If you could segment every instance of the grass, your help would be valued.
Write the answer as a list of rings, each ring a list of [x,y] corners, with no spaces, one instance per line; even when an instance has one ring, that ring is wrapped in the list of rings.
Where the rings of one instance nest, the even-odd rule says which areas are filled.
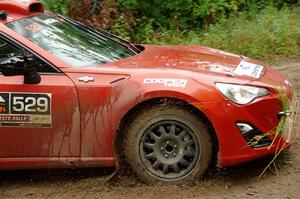
[[[151,39],[146,41],[147,43],[170,44],[178,44],[203,45],[235,53],[262,60],[269,60],[281,57],[300,57],[300,7],[288,8],[284,8],[278,11],[277,9],[270,7],[269,8],[256,12],[241,13],[236,16],[233,16],[226,19],[220,19],[218,23],[209,26],[208,30],[206,32],[194,30],[179,31],[173,30],[167,30],[161,29],[149,35]]]
[[[272,138],[272,142],[268,148],[269,149],[273,146],[276,140],[281,139],[280,136],[284,133],[289,137],[292,133],[292,128],[294,123],[296,119],[296,113],[298,109],[298,102],[296,97],[294,96],[292,100],[289,100],[287,96],[285,95],[283,91],[279,91],[281,92],[278,92],[278,96],[280,99],[282,106],[282,111],[285,112],[290,112],[290,115],[283,115],[281,116],[277,126],[272,129],[268,132],[263,135],[258,135],[248,142],[249,146],[254,146],[260,142],[258,141],[260,141],[266,137],[270,137]],[[290,140],[291,142],[294,140]]]
[[[278,95],[281,100],[282,104],[282,111],[286,112],[287,110],[291,111],[291,115],[287,116],[285,115],[281,117],[277,126],[277,127],[271,130],[267,133],[264,135],[273,137],[273,140],[271,144],[268,149],[270,149],[274,144],[276,140],[280,144],[278,144],[273,158],[269,163],[264,169],[260,175],[259,178],[263,176],[263,174],[271,167],[272,163],[277,171],[275,161],[276,159],[287,146],[289,144],[295,141],[296,137],[296,135],[292,136],[294,129],[294,123],[296,119],[296,116],[299,105],[296,96],[293,97],[293,100],[289,100],[287,96],[281,91],[280,92],[279,90]],[[285,142],[281,137],[284,133],[285,137],[288,141],[288,143]],[[283,145],[280,148],[279,145]]]

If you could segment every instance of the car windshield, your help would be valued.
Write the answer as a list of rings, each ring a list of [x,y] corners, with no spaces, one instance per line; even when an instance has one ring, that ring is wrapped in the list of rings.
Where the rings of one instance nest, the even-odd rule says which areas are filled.
[[[108,36],[98,33],[76,23],[67,20],[56,15],[48,14],[43,14],[15,21],[7,24],[8,27],[53,55],[65,62],[74,67],[89,67],[98,66],[102,64],[114,62],[135,55],[135,52],[125,45],[116,41]]]

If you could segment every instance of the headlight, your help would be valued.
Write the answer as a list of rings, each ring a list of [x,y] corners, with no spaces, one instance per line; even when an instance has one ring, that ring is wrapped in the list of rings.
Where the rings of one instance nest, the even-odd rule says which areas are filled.
[[[220,83],[216,83],[216,86],[219,91],[227,98],[231,101],[234,102],[238,104],[247,104],[257,98],[268,95],[268,91],[266,89],[262,88],[254,87],[250,86],[246,86],[231,84]]]

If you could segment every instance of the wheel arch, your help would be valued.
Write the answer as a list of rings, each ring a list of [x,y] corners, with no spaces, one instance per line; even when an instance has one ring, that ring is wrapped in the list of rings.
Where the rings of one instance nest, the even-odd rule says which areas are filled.
[[[193,114],[200,119],[201,119],[208,129],[212,140],[213,151],[213,155],[211,163],[211,167],[216,166],[218,161],[219,143],[218,137],[212,124],[206,115],[200,109],[196,107],[194,103],[191,103],[185,100],[173,97],[152,97],[154,98],[147,99],[138,103],[130,109],[123,116],[120,121],[113,140],[113,145],[114,153],[116,158],[117,164],[127,164],[123,160],[124,158],[122,154],[123,151],[122,146],[123,146],[122,142],[124,138],[125,134],[123,129],[127,127],[125,125],[133,121],[141,110],[147,108],[160,104],[165,104],[174,105],[182,107]]]

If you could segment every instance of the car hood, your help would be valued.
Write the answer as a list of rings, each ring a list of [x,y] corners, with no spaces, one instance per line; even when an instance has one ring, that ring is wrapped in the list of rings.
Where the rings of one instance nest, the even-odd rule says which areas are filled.
[[[241,62],[242,61],[246,61],[257,64],[261,64],[254,60],[251,60],[247,58],[229,53],[223,51],[201,46],[162,46],[146,45],[144,51],[137,55],[111,64],[118,67],[133,68],[143,68],[147,69],[151,68],[167,70],[170,69],[175,69],[195,72],[206,75],[229,77],[232,79],[237,79],[244,80],[248,83],[259,79],[261,77],[257,78],[243,75],[238,75],[234,74],[234,71]]]
[[[284,90],[285,92],[292,93],[293,89],[291,83],[278,71],[271,67],[268,67],[257,61],[241,56],[236,55],[219,50],[201,46],[161,46],[147,45],[145,46],[140,46],[145,48],[142,52],[134,56],[114,62],[105,64],[98,67],[84,68],[64,68],[64,72],[72,72],[90,74],[102,73],[117,74],[116,80],[127,78],[132,75],[136,77],[148,77],[144,75],[149,73],[149,77],[166,78],[175,78],[179,77],[182,79],[189,78],[207,85],[213,85],[217,82],[240,84],[264,87],[270,87],[279,90]],[[262,71],[255,77],[243,74],[237,74],[236,69],[244,62],[246,62],[262,68]]]
[[[271,67],[266,67],[266,70],[264,71],[264,75],[259,79],[252,82],[251,81],[251,85],[253,85],[263,87],[267,87],[275,89],[276,91],[281,93],[285,93],[291,98],[293,98],[294,87],[292,84],[292,82],[287,79],[287,77],[280,72]]]

